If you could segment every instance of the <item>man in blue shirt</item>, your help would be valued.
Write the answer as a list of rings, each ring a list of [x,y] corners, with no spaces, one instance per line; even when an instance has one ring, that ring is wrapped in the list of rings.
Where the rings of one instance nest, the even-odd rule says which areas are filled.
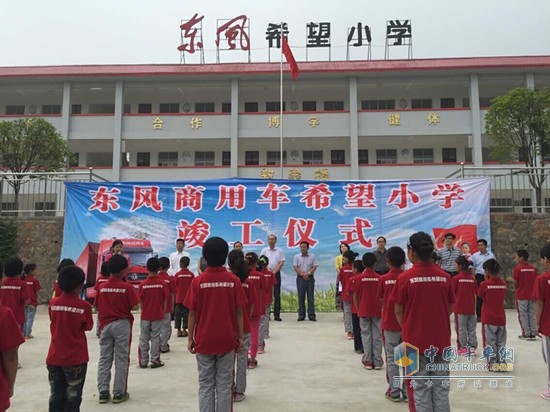
[[[312,253],[309,253],[309,243],[305,241],[300,243],[300,249],[301,253],[295,255],[293,265],[295,271],[297,275],[298,302],[299,306],[298,311],[298,321],[302,321],[305,320],[305,298],[307,293],[308,307],[308,317],[310,321],[316,321],[316,318],[314,304],[314,274],[318,266],[315,257]]]

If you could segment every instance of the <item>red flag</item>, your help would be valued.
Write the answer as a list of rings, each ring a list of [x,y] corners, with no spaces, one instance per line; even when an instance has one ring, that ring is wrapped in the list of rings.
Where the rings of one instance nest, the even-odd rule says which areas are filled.
[[[288,43],[287,37],[286,36],[282,36],[282,52],[290,66],[292,79],[295,80],[298,76],[300,72],[299,68],[296,62],[292,52]]]

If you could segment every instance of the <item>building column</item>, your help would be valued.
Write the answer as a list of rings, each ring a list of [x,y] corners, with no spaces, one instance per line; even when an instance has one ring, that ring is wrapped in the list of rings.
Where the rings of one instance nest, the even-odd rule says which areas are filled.
[[[238,177],[238,127],[239,105],[239,83],[237,79],[231,79],[231,108],[230,131],[230,177]]]
[[[533,72],[528,72],[526,73],[525,74],[525,87],[529,89],[535,89],[535,77]]]
[[[479,80],[477,74],[470,74],[470,107],[472,122],[472,151],[474,167],[483,167],[482,144],[481,115],[479,100]]]
[[[113,146],[112,178],[112,181],[120,181],[121,156],[122,136],[122,120],[124,107],[123,96],[124,89],[123,86],[123,82],[119,80],[116,82],[115,95],[115,104],[114,123]]]
[[[350,175],[350,180],[359,180],[358,148],[358,115],[357,92],[357,78],[353,77],[350,77],[349,82],[349,105],[350,117],[349,115],[350,122],[349,126],[350,134],[350,162],[351,166]]]
[[[71,82],[64,82],[63,87],[62,115],[61,122],[61,128],[60,132],[62,137],[66,140],[70,139],[69,138],[70,119],[71,113]]]

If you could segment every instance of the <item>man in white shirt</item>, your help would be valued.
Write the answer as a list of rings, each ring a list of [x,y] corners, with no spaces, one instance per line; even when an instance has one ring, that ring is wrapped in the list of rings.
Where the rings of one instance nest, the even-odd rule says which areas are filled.
[[[485,272],[483,268],[484,262],[490,259],[496,259],[495,255],[487,249],[488,240],[482,239],[477,240],[478,251],[470,256],[470,261],[471,261],[475,271],[475,275],[478,287],[485,279]],[[481,314],[483,302],[483,299],[477,297],[476,304],[476,309],[477,321],[480,322],[481,320]]]
[[[285,257],[282,249],[276,247],[277,237],[275,234],[270,234],[267,239],[269,247],[263,248],[260,254],[267,256],[269,260],[268,269],[275,274],[276,284],[274,287],[274,303],[273,312],[275,321],[282,321],[280,316],[281,304],[281,300],[280,296],[281,290],[281,276],[280,272],[285,262]]]
[[[169,257],[170,261],[170,267],[168,273],[170,276],[174,276],[180,269],[180,265],[179,263],[181,258],[185,256],[190,257],[189,253],[184,251],[185,241],[181,238],[176,239],[176,252],[171,253]]]

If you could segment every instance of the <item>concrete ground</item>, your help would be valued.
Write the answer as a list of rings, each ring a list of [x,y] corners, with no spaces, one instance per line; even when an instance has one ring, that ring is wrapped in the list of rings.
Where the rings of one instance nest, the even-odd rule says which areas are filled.
[[[345,340],[341,313],[319,314],[317,323],[306,321],[297,323],[295,314],[283,314],[283,322],[271,322],[271,337],[267,342],[266,354],[259,355],[259,368],[248,372],[248,387],[245,401],[234,406],[236,412],[260,411],[362,411],[366,409],[382,411],[407,411],[407,405],[403,403],[392,403],[384,398],[384,392],[387,387],[384,371],[367,371],[360,364],[360,355],[354,354],[352,341]],[[88,334],[90,358],[81,411],[128,411],[151,410],[161,412],[198,410],[197,394],[198,386],[195,358],[186,349],[186,339],[173,336],[171,340],[172,351],[162,357],[166,367],[158,369],[139,369],[137,363],[138,326],[134,328],[129,384],[130,400],[122,404],[98,405],[96,385],[98,352],[98,341],[93,332]],[[491,388],[489,379],[502,378],[508,374],[477,373],[486,377],[477,382],[482,388],[475,388],[475,380],[465,380],[463,388],[459,388],[459,380],[451,380],[451,406],[453,411],[541,411],[550,409],[550,402],[540,398],[539,393],[545,386],[546,366],[542,360],[540,339],[535,342],[518,340],[519,329],[516,312],[509,309],[508,314],[508,347],[515,349],[515,358],[512,389],[506,387],[506,379],[498,380],[498,388]],[[49,326],[46,307],[40,307],[36,319],[33,333],[35,337],[20,347],[20,360],[23,366],[18,373],[15,394],[12,400],[12,411],[46,411],[49,392],[45,359],[49,342]],[[454,373],[455,377],[466,373]]]

